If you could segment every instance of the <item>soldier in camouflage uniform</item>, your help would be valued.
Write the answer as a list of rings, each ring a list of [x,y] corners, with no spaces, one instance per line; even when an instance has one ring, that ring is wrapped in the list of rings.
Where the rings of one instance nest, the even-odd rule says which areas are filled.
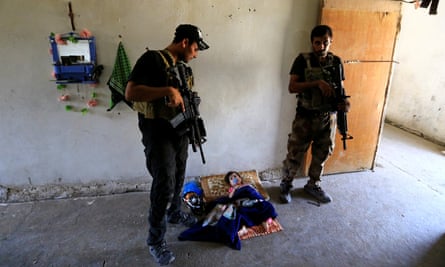
[[[299,173],[307,150],[311,145],[312,157],[309,169],[309,180],[303,190],[323,203],[328,203],[333,199],[321,189],[320,184],[324,164],[333,151],[335,143],[336,119],[336,112],[337,108],[344,110],[349,109],[349,103],[346,99],[340,104],[335,104],[335,90],[330,82],[333,74],[329,72],[329,67],[335,65],[342,66],[341,59],[329,51],[332,40],[332,29],[326,25],[318,25],[311,32],[312,53],[301,53],[294,61],[290,71],[290,80],[288,89],[290,93],[295,93],[298,98],[296,115],[292,124],[292,131],[289,135],[287,148],[288,152],[286,158],[283,162],[283,178],[280,185],[280,201],[288,204],[291,200],[290,191],[292,187],[292,181]],[[344,81],[343,67],[341,68],[341,77]]]
[[[196,218],[190,214],[181,211],[180,193],[184,182],[189,141],[188,136],[183,132],[179,132],[171,126],[169,120],[179,113],[185,111],[184,101],[179,91],[171,82],[172,78],[169,70],[175,67],[177,61],[188,62],[198,56],[198,51],[209,48],[202,38],[202,34],[199,28],[193,25],[185,24],[177,26],[173,42],[163,50],[149,50],[139,58],[131,73],[126,89],[126,100],[133,102],[133,107],[138,113],[138,125],[142,135],[142,141],[146,158],[146,166],[153,179],[150,194],[150,206],[148,217],[149,228],[147,242],[151,254],[160,265],[166,265],[174,261],[175,256],[167,247],[164,237],[167,229],[167,222],[176,224],[181,223],[187,226],[191,226],[197,222]]]

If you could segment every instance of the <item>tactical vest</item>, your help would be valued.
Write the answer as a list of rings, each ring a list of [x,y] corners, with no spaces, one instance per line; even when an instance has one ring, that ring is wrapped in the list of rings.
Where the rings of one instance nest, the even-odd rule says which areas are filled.
[[[331,97],[327,97],[323,96],[321,91],[318,87],[308,89],[298,95],[298,106],[310,110],[315,110],[325,112],[333,110],[332,104],[334,99]],[[325,69],[334,64],[334,57],[332,53],[328,53],[326,64],[324,67],[313,67],[310,59],[312,54],[308,53],[301,53],[306,61],[305,76],[305,81],[310,82],[310,81],[323,80],[327,81],[329,84],[330,77],[331,74]]]
[[[163,97],[149,102],[133,102],[133,109],[140,113],[144,114],[144,117],[148,119],[160,118],[164,119],[169,120],[176,116],[177,114],[181,112],[178,107],[171,107],[167,106],[168,101],[167,97]],[[163,61],[165,66],[165,70],[167,74],[167,80],[165,84],[169,86],[174,86],[172,80],[176,77],[172,77],[171,73],[172,73],[171,69],[176,67],[171,65],[174,63],[173,58],[168,51],[164,50],[165,51],[157,51],[161,57]],[[165,53],[170,57],[171,64],[167,59]]]

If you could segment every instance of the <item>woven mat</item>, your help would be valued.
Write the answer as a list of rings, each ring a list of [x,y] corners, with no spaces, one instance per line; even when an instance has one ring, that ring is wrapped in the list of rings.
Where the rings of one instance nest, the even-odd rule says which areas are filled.
[[[238,235],[241,240],[249,239],[255,237],[262,236],[270,234],[284,230],[280,224],[277,219],[275,219],[269,224],[269,228],[270,229],[266,230],[263,225],[253,226],[249,228],[242,228],[242,229],[238,231]]]
[[[202,186],[204,196],[203,197],[205,202],[214,200],[219,197],[228,195],[229,186],[224,180],[225,174],[220,174],[218,175],[213,175],[209,176],[201,177],[201,188]],[[265,199],[269,201],[270,197],[267,192],[263,187],[261,183],[256,170],[251,170],[249,171],[241,171],[239,172],[242,177],[245,184],[252,184]]]

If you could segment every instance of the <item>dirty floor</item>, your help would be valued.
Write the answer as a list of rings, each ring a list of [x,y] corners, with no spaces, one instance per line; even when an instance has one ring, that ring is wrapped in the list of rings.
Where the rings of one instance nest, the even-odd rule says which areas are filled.
[[[389,125],[385,125],[376,162],[376,170],[326,176],[322,186],[333,198],[333,203],[319,206],[300,189],[305,183],[304,179],[295,180],[291,204],[279,204],[279,181],[264,182],[279,215],[278,219],[285,230],[274,234],[242,241],[242,249],[238,251],[217,243],[178,241],[176,237],[185,228],[169,224],[167,239],[170,248],[176,255],[176,261],[169,266],[193,267],[206,266],[218,267],[223,266],[284,266],[288,267],[303,266],[365,266],[369,267],[414,266],[445,266],[445,156],[442,152],[445,148],[429,142]],[[53,200],[13,204],[0,204],[0,266],[158,266],[149,254],[145,242],[147,231],[146,211],[149,203],[148,193],[140,192],[99,197]]]

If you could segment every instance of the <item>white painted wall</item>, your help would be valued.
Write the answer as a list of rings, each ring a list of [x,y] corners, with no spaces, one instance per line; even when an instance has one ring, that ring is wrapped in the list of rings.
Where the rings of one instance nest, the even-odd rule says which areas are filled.
[[[170,44],[175,27],[181,23],[193,23],[201,27],[211,48],[199,54],[199,58],[191,63],[196,77],[196,88],[203,100],[201,111],[208,130],[208,142],[203,146],[208,164],[202,166],[199,154],[190,152],[187,176],[223,173],[231,169],[242,170],[252,169],[263,170],[280,167],[286,152],[287,137],[294,114],[295,98],[287,93],[288,73],[291,63],[298,52],[310,50],[309,34],[319,15],[319,1],[311,0],[240,0],[192,0],[186,1],[164,0],[72,0],[77,30],[88,28],[97,39],[98,61],[105,67],[100,86],[96,89],[101,104],[84,116],[79,112],[66,112],[63,104],[56,99],[60,94],[50,76],[52,69],[48,38],[49,32],[64,33],[71,31],[67,0],[1,0],[0,5],[0,59],[0,186],[62,184],[77,184],[116,181],[148,181],[148,176],[135,113],[124,104],[120,104],[111,112],[106,112],[110,95],[106,82],[112,71],[120,35],[133,65],[146,48],[161,49]],[[439,9],[439,16],[429,16],[408,6],[405,12],[396,58],[402,63],[395,67],[387,115],[390,119],[444,141],[444,94],[440,93],[444,83],[442,66],[443,58],[440,35],[444,27],[445,9]],[[70,85],[66,92],[71,93],[76,110],[83,108],[92,89],[84,85]]]
[[[103,181],[147,180],[148,176],[135,113],[124,104],[120,104],[111,112],[106,112],[110,96],[106,83],[112,71],[120,34],[132,65],[147,47],[154,49],[164,49],[172,40],[175,27],[181,23],[191,23],[200,26],[211,49],[200,53],[199,58],[191,62],[196,78],[196,88],[203,100],[201,111],[208,130],[208,142],[203,145],[208,164],[202,166],[199,153],[190,153],[187,175],[192,176],[227,172],[231,169],[242,170],[253,169],[262,170],[279,167],[285,155],[287,136],[294,113],[295,98],[287,93],[288,71],[297,51],[309,49],[309,32],[318,19],[319,1],[309,0],[258,1],[254,0],[237,1],[233,0],[217,1],[192,0],[188,1],[158,0],[72,0],[76,30],[89,29],[97,39],[98,63],[105,67],[100,86],[96,89],[101,104],[84,115],[77,111],[83,108],[92,89],[86,85],[71,85],[64,91],[71,94],[76,112],[64,111],[65,104],[56,100],[60,94],[50,76],[52,69],[48,38],[49,32],[62,33],[71,32],[67,0],[1,0],[0,5],[0,56],[1,60],[0,71],[0,185],[18,185],[73,184]]]
[[[429,9],[421,8],[417,9],[411,4],[403,4],[401,28],[394,58],[401,63],[394,65],[393,79],[386,114],[386,118],[390,121],[405,128],[424,136],[429,139],[445,144],[445,65],[445,56],[443,52],[445,21],[445,2],[441,1],[438,7],[438,15],[429,15]]]

